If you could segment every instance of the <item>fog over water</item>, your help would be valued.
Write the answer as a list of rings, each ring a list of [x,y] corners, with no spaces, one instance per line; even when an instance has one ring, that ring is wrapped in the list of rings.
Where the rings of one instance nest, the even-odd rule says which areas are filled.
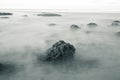
[[[63,16],[55,17],[48,17],[38,16],[36,15],[42,12],[36,12],[30,11],[26,12],[22,11],[15,11],[12,16],[7,16],[10,18],[0,18],[0,62],[8,65],[9,69],[5,70],[4,72],[0,72],[0,80],[120,80],[120,75],[119,77],[120,71],[120,36],[115,33],[120,31],[120,26],[111,26],[112,22],[116,20],[120,20],[120,13],[79,13],[65,12],[67,13],[57,12],[57,13],[62,15]],[[63,40],[69,43],[73,44],[76,49],[74,60],[71,60],[63,63],[59,63],[59,62],[54,64],[47,62],[42,61],[39,59],[40,55],[44,55],[47,49],[51,47],[55,42],[60,41],[58,40]],[[77,30],[73,30],[69,27],[73,24],[77,25],[82,28]],[[93,22],[99,25],[93,28],[87,26],[87,24],[92,22]],[[54,25],[49,25],[51,24],[56,24]],[[86,33],[89,31],[91,33]]]

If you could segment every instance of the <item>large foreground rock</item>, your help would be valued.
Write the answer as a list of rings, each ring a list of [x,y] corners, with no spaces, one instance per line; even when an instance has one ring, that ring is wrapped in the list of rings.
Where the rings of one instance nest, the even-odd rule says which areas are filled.
[[[72,56],[74,56],[75,50],[74,46],[69,43],[67,43],[62,40],[61,40],[57,42],[56,42],[51,48],[47,50],[46,55],[46,60],[50,61],[53,60],[53,61],[57,60],[61,60],[66,59]]]

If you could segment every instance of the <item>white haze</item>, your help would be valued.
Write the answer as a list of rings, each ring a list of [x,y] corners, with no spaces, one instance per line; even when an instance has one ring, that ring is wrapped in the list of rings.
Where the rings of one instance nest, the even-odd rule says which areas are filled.
[[[103,11],[112,12],[120,12],[120,0],[0,0],[0,9],[53,9],[51,10],[58,9],[66,9],[64,10],[68,9],[67,10],[83,12],[85,11],[92,12],[105,12]]]
[[[119,42],[120,44],[120,38],[114,34],[120,30],[120,27],[110,27],[112,21],[120,19],[120,14],[118,13],[62,13],[62,12],[57,14],[60,14],[64,16],[58,17],[48,17],[36,16],[36,14],[41,12],[35,12],[31,11],[27,12],[22,12],[16,11],[12,17],[11,15],[9,19],[0,19],[0,62],[5,63],[13,64],[15,65],[15,69],[13,69],[13,73],[7,74],[8,73],[0,74],[0,80],[120,80],[120,47]],[[38,59],[39,55],[45,54],[45,51],[53,45],[56,42],[60,40],[63,40],[72,44],[75,46],[76,50],[75,60],[71,61],[66,64],[53,64],[45,63],[39,60]],[[76,24],[81,27],[81,29],[76,31],[71,30],[69,26],[73,24]],[[89,22],[94,22],[98,24],[99,26],[91,29],[86,26]],[[48,24],[53,23],[57,24],[55,26],[51,26]],[[92,31],[92,33],[88,34],[87,35],[86,31]],[[24,17],[23,15],[26,15],[27,13],[28,17]]]

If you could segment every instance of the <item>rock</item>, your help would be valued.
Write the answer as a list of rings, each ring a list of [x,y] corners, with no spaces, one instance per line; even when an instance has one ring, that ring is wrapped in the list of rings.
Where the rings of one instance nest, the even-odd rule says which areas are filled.
[[[94,27],[99,26],[95,23],[90,23],[86,25],[90,27]]]
[[[67,43],[62,40],[59,41],[54,44],[53,45],[52,47],[47,50],[46,55],[46,60],[51,61],[61,60],[66,59],[74,55],[75,51],[75,50],[74,46],[69,43]]]
[[[37,14],[37,16],[38,16],[51,17],[61,16],[63,15],[52,13],[45,13],[45,12],[41,14]]]
[[[120,21],[116,20],[117,21],[113,21],[111,25],[112,26],[120,26]]]
[[[53,23],[50,23],[49,26],[55,26],[57,24]]]
[[[71,28],[72,29],[76,29],[74,30],[79,29],[81,28],[77,25],[74,24],[70,26]]]
[[[92,31],[85,31],[86,34],[88,34],[92,33]]]
[[[0,17],[2,19],[9,19],[9,17]]]
[[[12,15],[12,13],[10,13],[0,12],[0,15]]]

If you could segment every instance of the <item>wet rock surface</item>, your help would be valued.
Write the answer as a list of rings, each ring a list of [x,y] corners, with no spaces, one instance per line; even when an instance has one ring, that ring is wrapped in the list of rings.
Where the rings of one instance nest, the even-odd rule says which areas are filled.
[[[75,50],[74,46],[69,43],[67,43],[62,40],[59,41],[54,44],[53,45],[51,48],[47,50],[46,55],[46,60],[49,61],[53,61],[66,59],[74,56]]]
[[[116,20],[117,21],[113,21],[111,25],[112,26],[120,26],[120,21]]]
[[[92,27],[94,27],[99,26],[95,23],[88,23],[87,26]]]
[[[63,15],[52,13],[48,13],[44,12],[40,14],[37,14],[37,16],[39,16],[50,17],[61,16]]]
[[[74,24],[70,26],[70,28],[76,30],[81,28],[77,25]]]

